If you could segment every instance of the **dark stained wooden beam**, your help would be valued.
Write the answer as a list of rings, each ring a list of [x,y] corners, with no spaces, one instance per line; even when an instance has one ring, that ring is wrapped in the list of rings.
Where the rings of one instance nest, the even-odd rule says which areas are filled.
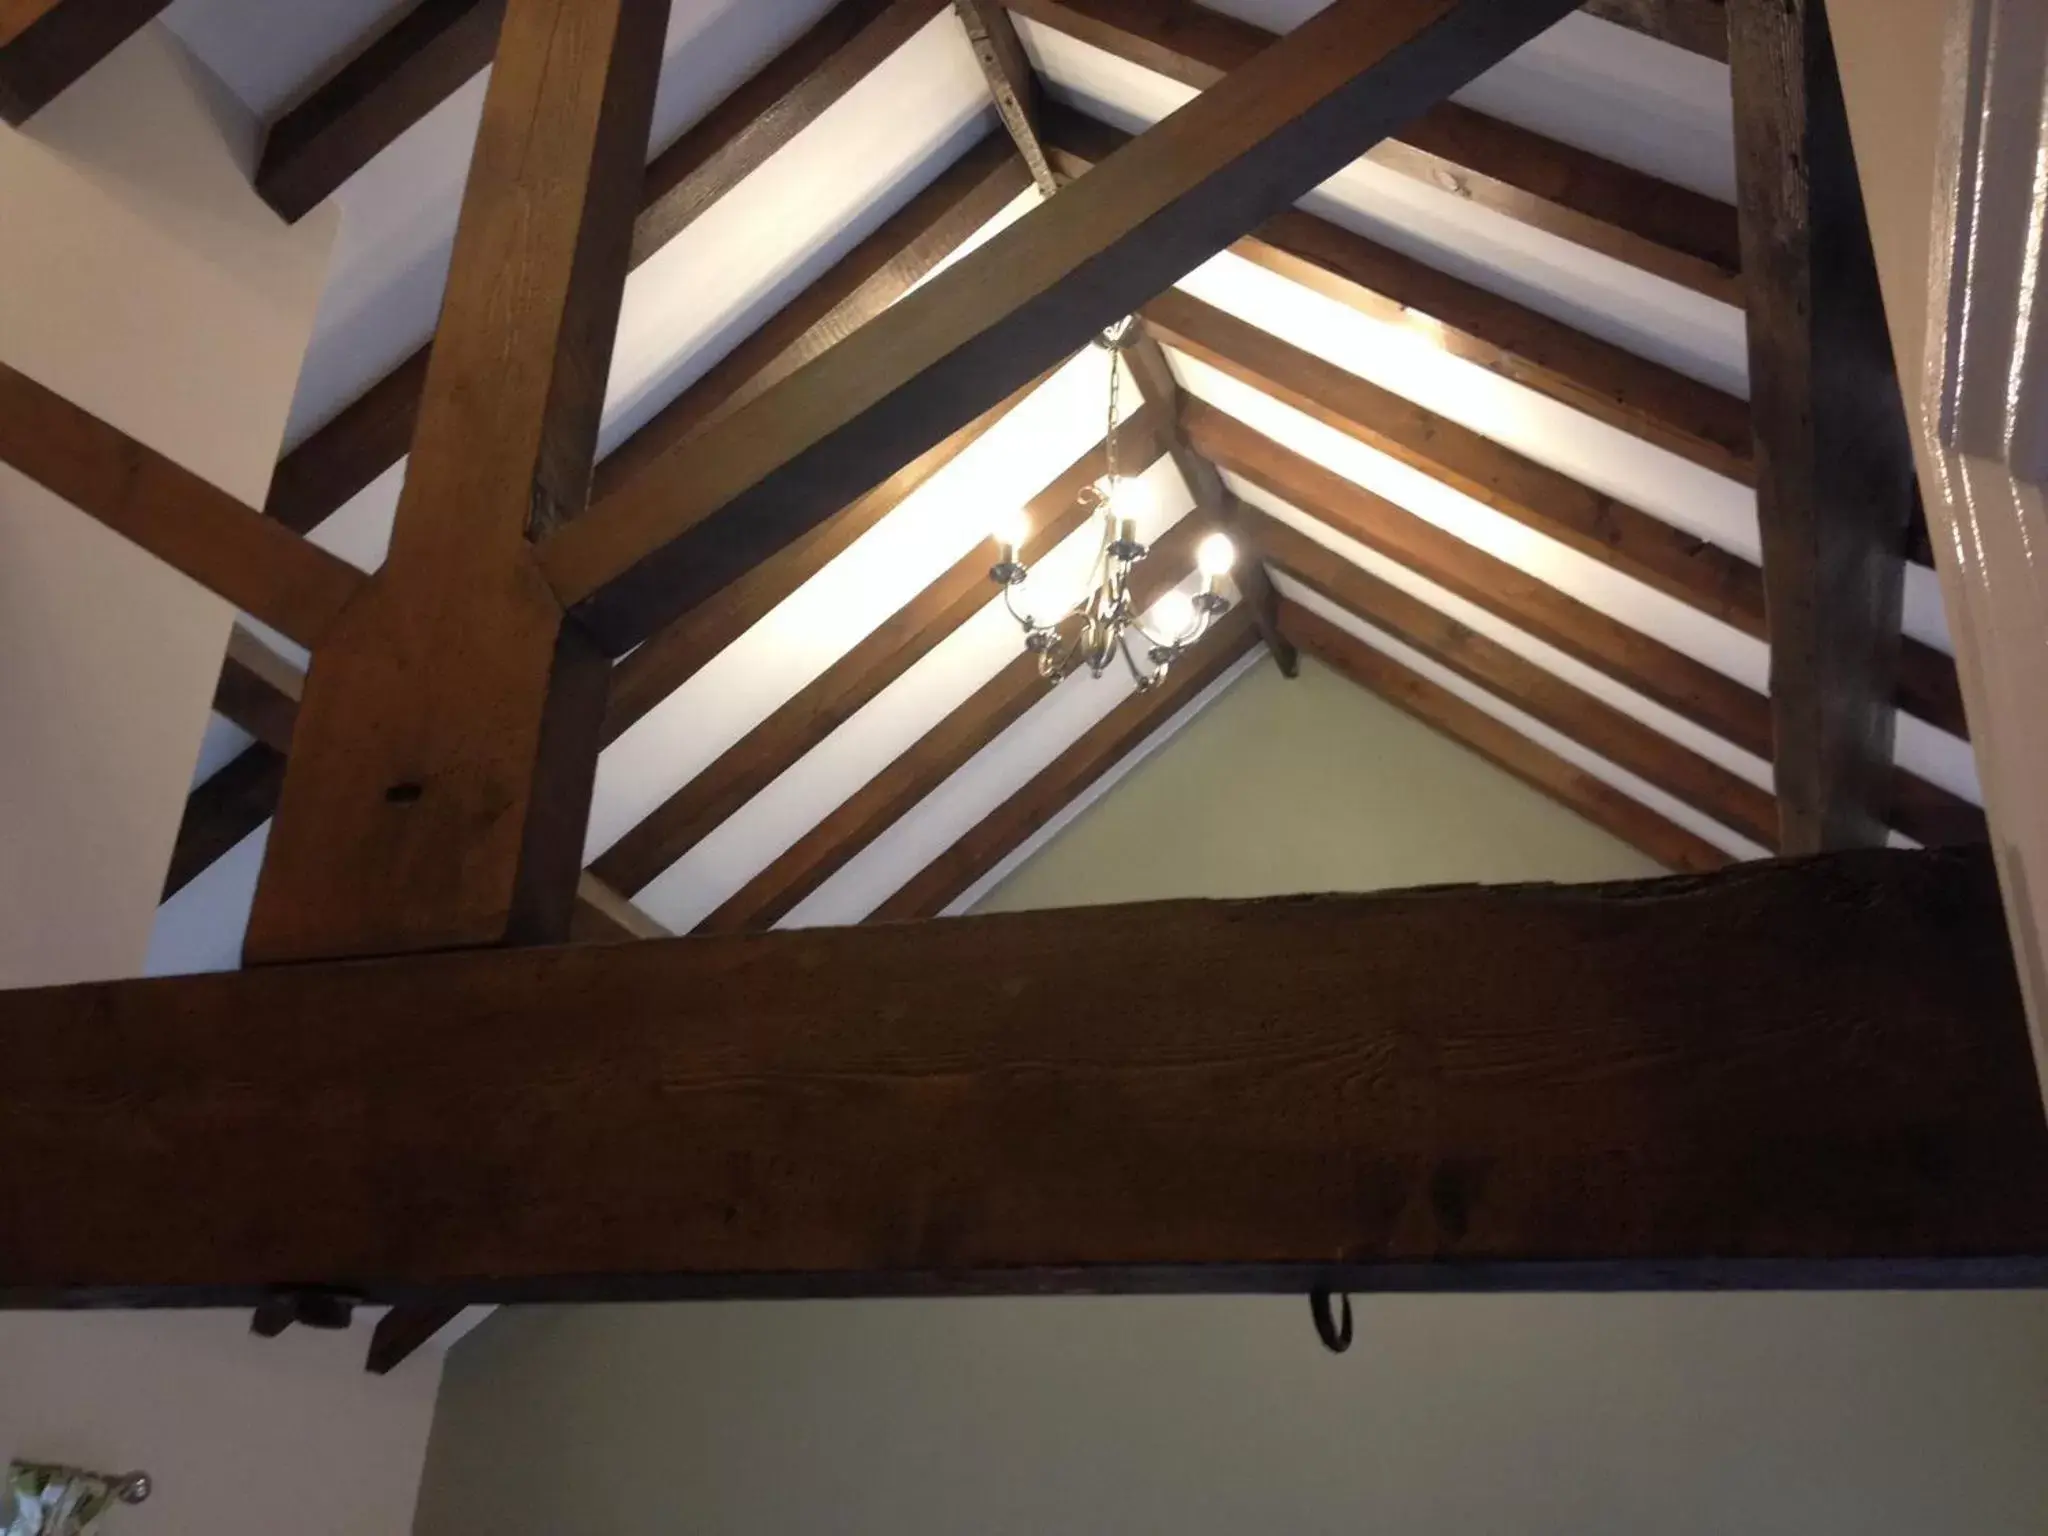
[[[594,873],[622,891],[639,892],[723,822],[840,727],[999,595],[988,574],[995,556],[986,542],[979,544],[638,823],[592,864]],[[1084,495],[1106,471],[1106,454],[1098,443],[1048,485],[1025,508],[1032,528],[1022,558],[1034,563],[1085,522],[1091,506]],[[1119,437],[1126,467],[1151,464],[1165,449],[1171,427],[1168,413],[1148,407],[1127,422]]]
[[[924,867],[869,915],[868,922],[934,918],[1117,765],[1241,659],[1260,639],[1248,608],[1242,604],[1219,620],[1172,668],[1157,687],[1129,695],[1013,795]]]
[[[0,0],[0,118],[16,126],[25,122],[164,9],[169,0]]]
[[[1210,521],[1235,534],[1240,509],[1214,465],[1189,445],[1181,420],[1182,391],[1158,342],[1140,321],[1124,354],[1144,397],[1168,411],[1172,424],[1171,448],[1176,468],[1192,493],[1197,510]],[[1277,621],[1278,597],[1262,562],[1254,555],[1241,554],[1231,577],[1268,651],[1285,677],[1298,676],[1298,659],[1292,646],[1279,631]]]
[[[1282,624],[1301,649],[1378,696],[1539,791],[1669,870],[1698,872],[1717,870],[1733,862],[1722,850],[1521,733],[1299,604],[1282,602]]]
[[[386,563],[315,654],[243,950],[251,963],[566,938],[570,926],[609,670],[604,656],[569,623],[536,569],[531,537],[581,512],[586,504],[668,9],[663,0],[508,0],[454,245],[450,276]]]
[[[464,1309],[459,1302],[396,1306],[379,1320],[374,1329],[366,1360],[366,1371],[378,1375],[388,1374],[454,1321]]]
[[[168,900],[272,818],[285,774],[286,754],[260,741],[250,745],[191,791],[180,823],[160,900]]]
[[[622,942],[671,936],[669,930],[649,916],[621,893],[592,872],[586,871],[578,880],[576,910],[571,924],[570,938],[578,942]]]
[[[1989,852],[1864,851],[1665,880],[1110,907],[692,940],[443,954],[5,993],[0,1028],[0,1303],[256,1304],[276,1285],[337,1284],[368,1303],[956,1291],[2039,1285],[2048,1280],[2048,1142]]]
[[[1188,397],[1182,415],[1192,441],[1226,470],[1600,672],[1768,762],[1772,746],[1770,703],[1763,695],[1585,604],[1279,445],[1198,398]],[[1890,819],[1898,829],[1928,845],[1984,841],[1988,833],[1980,809],[1896,768],[1892,774]]]
[[[304,99],[268,127],[255,176],[257,193],[289,223],[302,218],[490,62],[504,12],[504,0],[421,0]]]
[[[1366,157],[1382,166],[1732,305],[1741,305],[1739,242],[1732,212],[1714,200],[1445,101],[1401,124]],[[1005,0],[1015,12],[1196,89],[1206,90],[1274,44],[1274,33],[1185,0]]]
[[[1048,197],[1059,187],[1039,138],[1038,123],[1043,91],[1025,56],[1009,16],[994,0],[954,0],[954,8],[989,86],[992,99],[1008,133],[1029,168],[1035,185]]]
[[[1266,515],[1249,511],[1245,524],[1254,549],[1308,588],[1588,749],[1768,850],[1775,847],[1778,829],[1773,797],[1762,789],[1356,565],[1307,536]],[[1703,867],[1720,867],[1725,855]]]
[[[608,477],[625,469],[654,442],[665,446],[682,428],[693,429],[713,406],[742,399],[835,341],[890,302],[1027,183],[1022,170],[997,142],[978,147],[794,300],[721,363],[605,461],[595,496],[605,495]],[[274,478],[265,510],[287,525],[304,532],[325,519],[403,458],[410,444],[430,348],[423,346],[284,457]],[[757,127],[719,110],[677,143],[694,145],[692,159],[728,172],[748,156],[727,163],[717,146],[746,136],[751,152],[765,158],[776,132],[793,136],[808,119],[792,109]],[[815,102],[807,85],[851,87],[837,53],[812,70],[804,46],[807,37],[755,76],[778,99]],[[642,220],[649,221],[668,181],[651,171],[642,195]],[[690,195],[697,213],[710,204],[707,180]],[[877,49],[851,45],[845,64],[873,58]],[[636,257],[648,254],[647,235],[636,235]],[[890,15],[875,22],[887,34]]]
[[[1914,502],[1911,438],[1893,358],[1826,14],[1819,0],[1734,0],[1729,13],[1736,124],[1737,175],[1747,287],[1751,396],[1758,443],[1758,505],[1771,618],[1771,683],[1785,847],[1794,852],[1881,842],[1899,668],[1904,545]]]
[[[737,933],[771,927],[1029,710],[1049,692],[1034,654],[1022,653],[832,811],[698,925],[697,933]],[[1130,581],[1132,600],[1141,613],[1193,568],[1198,536],[1210,530],[1198,513],[1191,513],[1159,539]]]
[[[1580,9],[1587,14],[1724,64],[1729,60],[1727,8],[1725,0],[1583,0]]]
[[[278,753],[288,753],[304,682],[303,672],[238,623],[232,626],[211,710]]]
[[[1545,535],[1755,637],[1766,631],[1761,575],[1751,563],[1413,403],[1175,288],[1147,303],[1142,314],[1161,340]]]
[[[1379,321],[1407,328],[1447,352],[1744,484],[1754,484],[1753,439],[1747,402],[1668,369],[1297,208],[1276,215],[1232,247],[1233,252]],[[1121,147],[1130,135],[1050,101],[1041,116],[1049,151],[1061,175],[1076,176]]]
[[[749,566],[803,535],[853,495],[1121,315],[1204,256],[1236,239],[1334,171],[1357,150],[1442,97],[1555,19],[1558,0],[1338,0],[1299,29],[813,362],[704,433],[690,446],[691,480],[635,497],[560,531],[542,547],[542,563],[555,590],[614,653],[622,652]]]
[[[181,573],[303,645],[317,644],[363,584],[361,573],[16,370],[0,363],[0,460]]]

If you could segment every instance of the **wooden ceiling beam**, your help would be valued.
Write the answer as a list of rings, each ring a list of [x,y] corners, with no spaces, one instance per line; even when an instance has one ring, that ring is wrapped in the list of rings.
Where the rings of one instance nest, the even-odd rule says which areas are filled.
[[[317,206],[450,95],[490,64],[505,0],[424,0],[269,127],[256,178],[257,190],[285,219],[296,221]],[[635,265],[670,239],[734,184],[824,111],[943,8],[943,0],[841,0],[811,28],[649,163],[634,251]]]
[[[1770,704],[1762,694],[1569,596],[1287,449],[1196,397],[1187,397],[1182,416],[1193,442],[1223,468],[1464,599],[1768,762],[1772,751]],[[1986,841],[1988,832],[1981,809],[1896,767],[1889,790],[1889,819],[1899,830],[1928,845]]]
[[[211,710],[278,753],[289,753],[298,705],[303,695],[304,672],[237,622],[232,626]]]
[[[894,300],[1028,183],[1021,167],[993,136],[967,152],[935,182],[806,289],[601,464],[593,499],[601,501],[632,467],[823,350]],[[300,532],[315,527],[402,459],[409,448],[431,344],[421,347],[280,460],[265,508],[273,517]],[[747,130],[721,116],[700,126],[706,134]],[[787,54],[767,65],[759,78],[784,78]],[[792,134],[800,124],[786,114],[776,124]],[[819,76],[838,77],[828,61]],[[791,93],[803,96],[801,74]],[[643,219],[651,204],[643,191]]]
[[[1365,157],[1384,167],[1726,303],[1742,305],[1739,240],[1732,211],[1717,201],[1449,102],[1442,102],[1404,122]],[[1014,12],[1188,86],[1205,90],[1276,43],[1276,34],[1185,0],[1004,0]]]
[[[16,126],[24,123],[162,11],[169,0],[5,0],[0,5],[0,119]]]
[[[479,945],[559,941],[569,933],[610,665],[566,617],[535,566],[533,538],[585,509],[668,13],[667,0],[508,0],[453,248],[449,278],[386,562],[315,653],[243,947],[250,964]]]
[[[1358,566],[1315,540],[1264,514],[1249,510],[1245,524],[1253,549],[1308,588],[1600,756],[1766,849],[1774,849],[1779,828],[1771,794]],[[1717,868],[1728,860],[1723,854],[1704,867]]]
[[[210,591],[301,644],[311,646],[322,638],[364,583],[360,572],[20,372],[0,363],[0,460]]]
[[[1766,634],[1761,574],[1754,565],[1604,493],[1599,492],[1176,288],[1147,303],[1142,314],[1163,342],[1412,467],[1524,525],[1759,639]]]
[[[1277,214],[1230,249],[1235,253],[1381,322],[1404,327],[1460,358],[1744,484],[1754,484],[1754,441],[1747,402],[1448,274],[1315,215],[1294,208]],[[1131,136],[1055,102],[1047,102],[1040,118],[1050,154],[1061,175],[1076,176],[1120,148]]]
[[[954,7],[987,82],[997,111],[1041,194],[1050,197],[1058,188],[1058,181],[1049,164],[1037,130],[1043,95],[1040,83],[1026,58],[1009,16],[994,0],[954,0]]]
[[[1172,668],[1156,688],[1130,694],[1020,789],[937,856],[871,913],[867,921],[896,921],[936,917],[1117,765],[1241,659],[1261,638],[1249,607],[1242,603],[1216,623]]]
[[[1723,64],[1730,60],[1726,0],[1583,0],[1580,9],[1587,14]]]
[[[1553,753],[1519,731],[1297,603],[1282,602],[1282,624],[1300,648],[1365,689],[1491,763],[1675,873],[1719,870],[1733,862],[1725,852],[1578,766]]]
[[[10,992],[0,1028],[0,1304],[255,1305],[283,1285],[334,1285],[373,1303],[988,1291],[2016,1285],[2048,1282],[2048,1143],[1990,855],[1860,851],[1667,880],[1107,907],[703,939],[442,954]]]
[[[259,741],[253,743],[190,791],[173,847],[160,900],[166,902],[272,818],[285,775],[287,754]]]
[[[637,893],[812,750],[998,596],[989,574],[994,559],[988,544],[982,541],[625,834],[591,865],[595,873],[621,890]],[[1021,553],[1026,563],[1036,562],[1086,522],[1092,504],[1087,494],[1106,471],[1106,454],[1099,443],[1081,456],[1026,505],[1031,534]],[[1165,451],[1170,432],[1170,415],[1149,405],[1126,423],[1118,439],[1128,466],[1149,465]]]
[[[1035,654],[1021,653],[975,693],[842,802],[698,925],[697,933],[736,933],[771,927],[1019,719],[1050,691]],[[1158,540],[1131,578],[1132,601],[1141,613],[1193,568],[1198,535],[1209,530],[1198,513],[1190,513]]]
[[[1882,842],[1899,670],[1904,553],[1915,496],[1911,437],[1895,366],[1825,10],[1818,0],[1735,0],[1729,9],[1738,191],[1748,288],[1749,371],[1759,466],[1758,507],[1771,616],[1771,686],[1785,847],[1795,852]]]
[[[890,308],[855,335],[702,434],[689,448],[691,475],[565,528],[542,546],[541,561],[556,592],[615,654],[624,651],[748,567],[803,535],[859,489],[924,447],[1339,168],[1354,153],[1447,94],[1556,18],[1558,0],[1340,0],[1063,192]]]

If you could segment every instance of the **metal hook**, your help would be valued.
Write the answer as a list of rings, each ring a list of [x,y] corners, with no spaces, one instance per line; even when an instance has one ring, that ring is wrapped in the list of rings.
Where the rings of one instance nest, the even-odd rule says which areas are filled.
[[[1326,1288],[1315,1288],[1310,1294],[1311,1313],[1316,1332],[1323,1346],[1334,1355],[1347,1352],[1353,1338],[1353,1317],[1349,1293],[1336,1293],[1336,1298],[1341,1304],[1340,1312],[1334,1316],[1332,1310],[1333,1292]]]

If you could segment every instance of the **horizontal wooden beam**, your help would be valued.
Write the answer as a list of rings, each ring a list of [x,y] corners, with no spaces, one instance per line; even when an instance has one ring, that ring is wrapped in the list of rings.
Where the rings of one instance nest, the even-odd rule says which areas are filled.
[[[894,921],[935,917],[1067,808],[1240,660],[1261,638],[1250,609],[1242,603],[1214,625],[1154,688],[1129,694],[1032,779],[937,856],[871,913],[867,921]]]
[[[1728,63],[1729,55],[1727,16],[1724,0],[1582,0],[1582,12],[1718,62]]]
[[[1264,514],[1249,512],[1244,523],[1253,550],[1314,591],[1588,749],[1765,848],[1775,849],[1778,829],[1775,802],[1770,792],[1753,784],[1360,567],[1311,538]],[[1717,868],[1727,860],[1718,854],[1705,868]],[[1695,864],[1669,864],[1671,868],[1696,868]]]
[[[1145,305],[1144,318],[1166,345],[1194,357],[1552,539],[1760,639],[1767,634],[1761,573],[1755,565],[1408,400],[1176,288]]]
[[[195,787],[188,797],[174,845],[160,899],[166,902],[268,821],[275,813],[288,759],[283,751],[259,741],[253,743]]]
[[[986,541],[977,545],[633,827],[592,864],[594,872],[623,891],[638,892],[811,751],[999,595],[989,576],[996,554]],[[1020,553],[1027,564],[1039,560],[1087,519],[1091,504],[1085,494],[1107,471],[1106,453],[1097,444],[1033,498],[1026,509],[1032,530]],[[1118,438],[1126,473],[1151,464],[1164,451],[1171,415],[1149,407],[1126,423]]]
[[[458,953],[13,992],[0,1015],[0,1301],[13,1305],[257,1304],[279,1286],[331,1285],[371,1303],[959,1291],[1928,1285],[2048,1282],[2048,1145],[1989,852],[1870,851],[1656,881],[1091,908],[735,937]]]
[[[1770,703],[1762,694],[1494,557],[1285,448],[1198,398],[1186,398],[1182,417],[1193,441],[1223,468],[1346,535],[1765,761],[1772,760]],[[1892,825],[1922,843],[1982,842],[1988,835],[1982,812],[1959,797],[1895,768],[1891,784]]]
[[[1746,485],[1754,482],[1753,439],[1747,402],[1428,265],[1323,218],[1293,208],[1276,215],[1232,247],[1233,252],[1377,320],[1423,337],[1440,349]],[[1131,136],[1057,103],[1047,102],[1040,115],[1050,153],[1062,175],[1076,176],[1120,148]]]
[[[809,287],[600,465],[592,501],[602,501],[610,482],[650,448],[641,438],[665,443],[819,352],[891,302],[1029,181],[1000,136],[991,136]],[[265,507],[272,517],[301,532],[316,526],[401,460],[409,448],[430,348],[422,346],[282,458]],[[661,188],[651,179],[641,206],[644,220]],[[712,119],[684,139],[705,148]],[[778,60],[756,78],[778,77]],[[736,134],[745,126],[717,118]],[[641,234],[636,226],[635,249],[640,256]]]
[[[1729,304],[1742,304],[1739,236],[1733,211],[1715,200],[1448,101],[1406,121],[1366,157],[1381,166]],[[1184,84],[1205,91],[1276,43],[1270,31],[1185,0],[1005,0],[1014,12]]]
[[[1021,652],[1016,658],[790,846],[699,925],[698,933],[742,932],[773,926],[1045,697],[1051,686],[1040,673],[1038,656]],[[1210,528],[1200,514],[1189,514],[1157,540],[1130,580],[1133,607],[1141,614],[1193,568],[1198,536]]]
[[[1282,626],[1301,649],[1354,682],[1491,763],[1671,871],[1716,871],[1732,862],[1727,853],[1476,706],[1295,602],[1281,603]]]
[[[55,98],[164,9],[169,0],[5,0],[0,5],[0,119],[18,126]]]
[[[541,566],[558,595],[613,653],[623,652],[746,568],[800,537],[857,493],[1178,276],[1299,197],[1359,151],[1501,58],[1560,14],[1557,0],[1338,0],[1276,45],[813,362],[704,433],[690,448],[692,476],[657,495],[636,495],[561,529],[541,546]]]
[[[362,573],[11,367],[0,363],[0,463],[5,463],[235,606],[308,648],[316,644],[363,583]]]

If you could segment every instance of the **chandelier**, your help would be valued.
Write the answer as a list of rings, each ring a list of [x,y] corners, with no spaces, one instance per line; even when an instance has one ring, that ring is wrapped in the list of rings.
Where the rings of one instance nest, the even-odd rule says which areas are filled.
[[[1155,602],[1145,623],[1130,592],[1132,573],[1149,551],[1139,537],[1136,479],[1121,473],[1118,456],[1120,355],[1135,336],[1135,319],[1128,316],[1095,339],[1108,358],[1107,419],[1104,440],[1105,474],[1085,494],[1101,522],[1100,543],[1080,596],[1056,616],[1044,621],[1018,609],[1017,597],[1030,572],[1021,555],[1030,527],[1021,508],[1004,520],[995,533],[1000,557],[989,573],[1002,590],[1005,606],[1023,630],[1025,651],[1036,656],[1041,676],[1056,682],[1084,668],[1098,678],[1121,658],[1141,692],[1162,682],[1173,662],[1199,639],[1231,603],[1218,587],[1236,559],[1230,539],[1220,532],[1209,534],[1198,548],[1199,589],[1191,595],[1175,587]]]

